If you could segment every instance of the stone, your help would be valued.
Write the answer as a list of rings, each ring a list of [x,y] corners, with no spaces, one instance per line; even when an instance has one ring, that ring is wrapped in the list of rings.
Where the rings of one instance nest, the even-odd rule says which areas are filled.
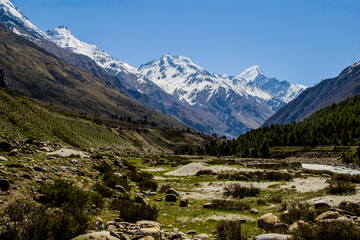
[[[70,160],[70,163],[74,164],[75,165],[81,164],[78,162],[80,161],[74,160]]]
[[[0,179],[0,190],[3,191],[8,191],[10,188],[10,182],[6,179]]]
[[[163,198],[159,197],[157,198],[152,199],[155,201],[161,202],[162,200],[163,202]]]
[[[152,237],[150,236],[146,236],[144,237],[143,237],[140,239],[138,240],[156,240]]]
[[[192,235],[193,235],[197,233],[195,230],[190,230],[186,233]]]
[[[272,230],[275,224],[280,222],[279,218],[272,213],[268,213],[262,216],[258,219],[258,225],[259,227],[268,231]]]
[[[14,149],[10,151],[8,155],[11,156],[16,156],[19,152],[19,150],[18,149]]]
[[[110,235],[110,232],[106,231],[100,231],[102,232],[98,232],[90,233],[78,236],[72,239],[73,240],[105,240],[103,239],[112,240],[119,240],[118,238]]]
[[[12,145],[9,143],[5,141],[0,141],[0,151],[9,152],[10,152]]]
[[[290,226],[288,230],[289,230],[290,234],[291,233],[298,229],[300,226],[308,225],[310,225],[302,220],[301,220],[299,221],[298,221],[294,223]]]
[[[339,217],[341,215],[337,212],[333,211],[328,211],[316,217],[315,222],[328,219],[335,219]]]
[[[255,237],[254,240],[289,240],[293,239],[293,236],[291,235],[278,234],[270,233],[271,234],[266,234],[260,235]]]
[[[355,213],[358,216],[360,216],[360,202],[343,201],[339,204],[338,208]]]
[[[149,205],[148,201],[144,197],[139,194],[137,194],[135,198],[135,202],[138,203],[146,205]]]
[[[168,188],[165,192],[167,194],[173,194],[177,196],[181,196],[180,195],[176,190],[172,188]]]
[[[179,206],[182,207],[187,207],[189,202],[187,198],[183,198],[179,200]]]
[[[47,170],[39,166],[35,165],[34,164],[33,169],[37,171],[46,172]]]
[[[259,211],[256,209],[252,209],[249,211],[253,214],[259,214]]]
[[[145,220],[141,221],[135,222],[137,223],[135,224],[141,227],[159,227],[157,228],[161,229],[162,225],[159,223],[155,221]]]
[[[273,227],[273,232],[280,233],[287,233],[289,227],[288,224],[284,223],[276,223]]]
[[[212,204],[210,203],[205,203],[203,206],[203,208],[207,209],[212,208]]]
[[[352,212],[348,211],[338,208],[330,208],[329,210],[338,212],[342,214],[345,214],[351,216],[356,216],[356,214]]]
[[[4,157],[0,156],[0,161],[9,161]]]
[[[194,239],[209,239],[209,236],[206,234],[199,234],[195,236]]]
[[[167,194],[165,198],[166,201],[169,202],[176,202],[177,198],[178,197],[174,194]]]
[[[122,193],[126,193],[126,190],[123,186],[119,185],[115,185],[114,189],[115,189]]]
[[[139,230],[144,233],[146,233],[143,235],[147,236],[150,236],[154,238],[154,240],[161,240],[161,231],[159,227],[152,227],[150,228],[140,228]]]
[[[332,207],[330,205],[330,204],[323,200],[317,200],[319,201],[315,201],[314,206],[315,209],[328,208]]]
[[[45,204],[50,203],[51,201],[50,197],[44,194],[38,194],[34,196],[34,200],[37,202]]]

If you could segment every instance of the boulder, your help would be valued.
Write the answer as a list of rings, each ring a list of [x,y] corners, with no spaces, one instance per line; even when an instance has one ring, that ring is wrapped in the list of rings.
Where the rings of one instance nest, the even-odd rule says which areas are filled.
[[[278,234],[270,233],[271,234],[266,234],[260,235],[255,237],[255,240],[289,240],[293,239],[293,236],[291,235]]]
[[[140,221],[136,222],[136,226],[137,225],[144,228],[149,227],[156,227],[160,229],[161,229],[162,225],[159,223],[154,221],[146,220],[142,220],[144,221]]]
[[[319,201],[315,201],[314,206],[315,209],[328,208],[332,207],[330,205],[330,204],[323,200],[317,200]]]
[[[338,208],[351,212],[355,213],[358,216],[360,216],[360,202],[343,201],[339,204]]]
[[[161,231],[159,227],[153,227],[149,228],[140,228],[139,230],[144,233],[145,236],[150,236],[156,240],[161,240]]]
[[[197,232],[194,230],[189,230],[187,233],[187,234],[192,235],[196,234]]]
[[[177,198],[178,197],[174,194],[167,194],[165,198],[166,201],[169,202],[176,202]]]
[[[110,232],[106,231],[100,231],[102,232],[97,232],[81,235],[74,238],[71,240],[105,240],[103,239],[112,240],[119,240],[118,238],[110,235]]]
[[[0,156],[0,161],[9,161],[4,157]]]
[[[34,196],[34,200],[37,202],[45,204],[50,203],[51,201],[50,197],[44,194],[38,194]]]
[[[5,141],[0,141],[0,151],[9,152],[11,151],[12,145],[9,143]]]
[[[19,150],[18,149],[14,149],[12,150],[7,154],[10,156],[16,156],[19,152]]]
[[[210,209],[208,208],[212,208],[212,204],[210,203],[205,203],[203,206],[203,208]]]
[[[0,179],[0,190],[3,191],[8,191],[10,187],[10,182],[6,179]]]
[[[294,223],[290,226],[288,230],[289,230],[290,234],[291,233],[297,230],[300,226],[308,225],[310,225],[302,220],[301,220],[299,221],[298,221]]]
[[[259,211],[256,209],[252,209],[249,211],[253,214],[259,214]]]
[[[187,198],[183,198],[179,200],[179,206],[182,207],[187,207],[189,202]]]
[[[172,188],[168,188],[165,192],[167,194],[173,194],[177,196],[181,196],[180,195],[176,190]]]
[[[268,213],[262,216],[258,219],[258,225],[259,227],[268,231],[272,230],[275,224],[280,222],[279,218],[273,214],[272,213]]]
[[[123,186],[119,185],[115,185],[114,189],[115,189],[122,193],[126,193],[126,190]]]
[[[195,236],[194,239],[209,239],[209,236],[206,234],[199,234]]]
[[[287,233],[289,228],[288,224],[284,223],[276,223],[273,227],[273,232],[280,233]]]
[[[315,222],[328,219],[336,219],[341,215],[338,212],[334,211],[328,211],[316,217]]]

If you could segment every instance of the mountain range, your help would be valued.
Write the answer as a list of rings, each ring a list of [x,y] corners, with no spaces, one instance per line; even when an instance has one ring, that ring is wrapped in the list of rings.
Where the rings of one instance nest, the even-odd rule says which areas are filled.
[[[215,133],[233,138],[252,128],[257,128],[282,107],[295,98],[307,87],[293,84],[288,82],[266,77],[258,66],[253,66],[237,76],[222,75],[208,72],[188,58],[179,56],[174,57],[167,54],[157,60],[144,64],[137,68],[113,58],[103,50],[94,45],[83,42],[74,37],[67,27],[61,27],[48,30],[45,34],[29,21],[27,17],[8,0],[0,0],[0,21],[15,33],[29,40],[68,63],[90,72],[101,80],[130,98],[140,103],[172,117],[201,132],[208,133]]]

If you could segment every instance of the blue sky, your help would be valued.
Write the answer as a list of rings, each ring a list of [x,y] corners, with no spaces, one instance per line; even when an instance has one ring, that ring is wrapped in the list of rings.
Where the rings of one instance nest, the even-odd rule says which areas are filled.
[[[135,66],[160,58],[164,54],[187,56],[208,71],[223,74],[237,75],[252,65],[259,65],[265,75],[292,82],[312,86],[324,79],[337,76],[344,68],[360,60],[360,0],[197,0],[12,0],[15,6],[21,9],[35,25],[45,32],[49,28],[66,25],[78,39],[97,45],[114,57]]]

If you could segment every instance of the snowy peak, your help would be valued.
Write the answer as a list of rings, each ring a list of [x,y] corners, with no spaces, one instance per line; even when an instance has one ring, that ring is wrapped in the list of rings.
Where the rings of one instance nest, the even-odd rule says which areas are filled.
[[[242,78],[250,82],[255,80],[258,76],[262,76],[264,75],[259,66],[257,65],[256,65],[247,69],[237,77]]]
[[[60,47],[73,51],[73,52],[87,56],[96,62],[100,66],[111,74],[115,76],[120,73],[125,71],[132,73],[136,73],[136,69],[130,65],[122,62],[112,57],[107,53],[103,50],[99,48],[95,45],[91,44],[81,41],[75,37],[67,27],[61,25],[61,27],[50,29],[46,32],[49,37],[53,43]]]
[[[14,32],[20,35],[25,35],[28,37],[36,39],[42,39],[49,40],[48,36],[29,21],[27,17],[17,8],[8,0],[0,0],[0,21],[3,23],[10,29]]]

